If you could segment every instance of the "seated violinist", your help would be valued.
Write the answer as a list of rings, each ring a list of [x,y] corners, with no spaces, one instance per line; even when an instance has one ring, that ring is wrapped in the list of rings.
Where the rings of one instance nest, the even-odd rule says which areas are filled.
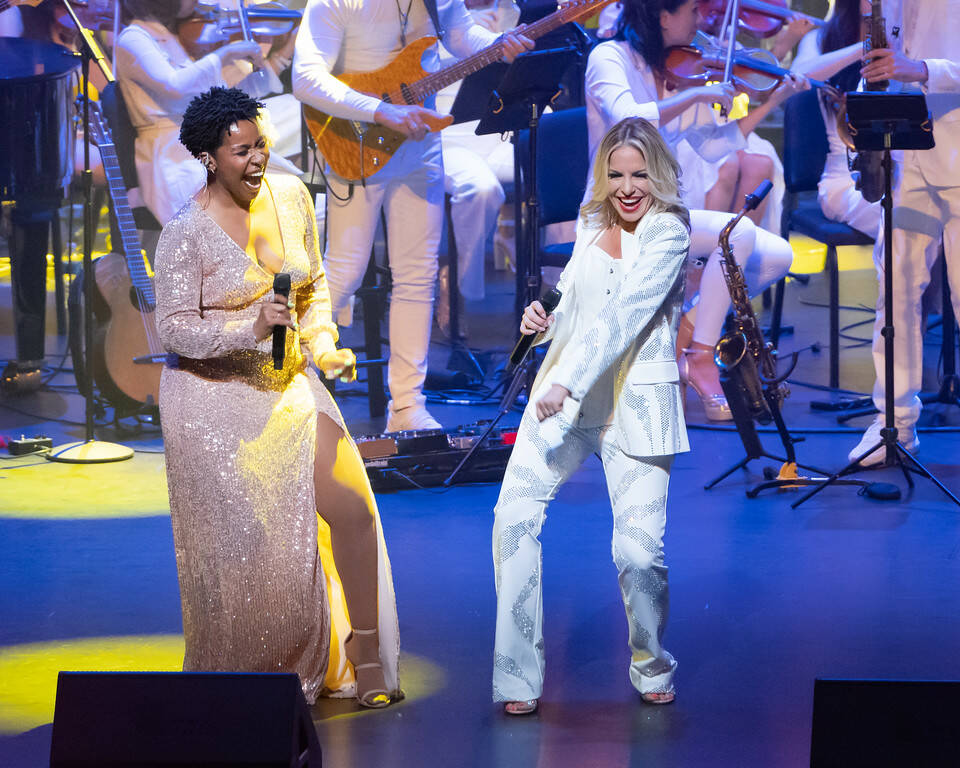
[[[179,23],[192,15],[198,3],[194,0],[121,0],[124,28],[116,42],[116,74],[132,121],[138,132],[136,143],[136,166],[143,201],[162,225],[169,220],[204,184],[207,172],[180,144],[178,134],[183,111],[192,98],[218,85],[235,85],[246,90],[260,90],[264,72],[273,92],[282,90],[275,70],[290,62],[281,51],[267,59],[258,43],[243,41],[229,42],[197,59],[188,53],[177,34]],[[290,163],[271,156],[273,170],[296,171]],[[274,122],[288,128],[292,122],[299,136],[299,119],[275,118]]]

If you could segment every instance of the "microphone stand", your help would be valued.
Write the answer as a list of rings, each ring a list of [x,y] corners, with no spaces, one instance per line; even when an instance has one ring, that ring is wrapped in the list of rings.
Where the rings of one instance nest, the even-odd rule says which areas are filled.
[[[54,447],[47,457],[50,461],[81,464],[114,462],[132,458],[135,450],[120,444],[96,440],[94,432],[93,376],[94,366],[93,352],[94,342],[92,303],[95,287],[92,256],[94,233],[93,201],[92,197],[93,175],[90,164],[89,127],[89,78],[90,62],[94,60],[110,81],[114,79],[101,49],[90,32],[81,23],[69,1],[62,1],[79,33],[82,62],[82,88],[83,98],[82,120],[84,132],[84,169],[83,173],[84,221],[83,253],[84,341],[85,366],[88,373],[85,391],[85,440],[68,443]]]

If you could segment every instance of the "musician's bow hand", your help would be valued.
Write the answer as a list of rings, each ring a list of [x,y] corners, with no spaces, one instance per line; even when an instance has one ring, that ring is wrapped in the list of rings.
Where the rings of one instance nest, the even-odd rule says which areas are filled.
[[[900,53],[887,48],[880,48],[869,51],[864,57],[864,65],[861,69],[861,75],[868,83],[886,80],[926,83],[928,77],[928,70],[924,61],[912,59]]]
[[[516,57],[523,53],[534,49],[535,45],[534,41],[521,34],[527,25],[522,24],[517,27],[501,35],[499,42],[503,45],[503,60],[508,63],[512,63]]]
[[[261,48],[258,42],[240,40],[227,44],[218,48],[215,52],[220,58],[223,66],[244,59],[251,61],[255,69],[262,69],[267,65]]]
[[[442,120],[443,116],[434,111],[418,105],[395,105],[382,101],[374,116],[375,122],[400,133],[416,141],[422,140],[431,129],[428,120]]]
[[[520,332],[524,335],[529,335],[546,331],[555,319],[553,314],[548,315],[539,301],[534,301],[525,308],[520,325]]]
[[[566,398],[570,396],[570,392],[566,388],[559,384],[553,384],[544,396],[537,401],[536,406],[537,417],[539,421],[543,421],[547,418],[561,411]]]
[[[729,83],[717,83],[709,85],[695,87],[698,99],[701,103],[710,104],[716,104],[728,111],[732,108],[733,103],[736,93],[734,86]]]
[[[772,48],[772,52],[777,59],[781,60],[792,50],[794,46],[814,28],[814,23],[811,18],[803,14],[793,14],[777,35]]]

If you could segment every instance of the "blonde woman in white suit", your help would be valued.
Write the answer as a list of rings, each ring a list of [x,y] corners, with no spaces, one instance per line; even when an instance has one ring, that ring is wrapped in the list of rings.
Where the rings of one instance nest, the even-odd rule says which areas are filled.
[[[677,662],[661,645],[667,612],[667,575],[662,548],[669,474],[673,455],[688,450],[675,348],[689,242],[689,218],[677,189],[679,168],[656,127],[642,118],[628,118],[613,126],[600,143],[593,166],[593,196],[581,208],[581,225],[574,252],[557,285],[563,296],[554,314],[546,315],[539,301],[526,307],[519,330],[552,341],[525,410],[495,511],[493,549],[498,597],[493,692],[495,701],[504,702],[506,714],[529,714],[537,709],[544,677],[540,531],[547,507],[559,488],[592,452],[601,455],[613,512],[613,553],[629,625],[630,679],[647,704],[670,703],[675,696],[671,678]]]

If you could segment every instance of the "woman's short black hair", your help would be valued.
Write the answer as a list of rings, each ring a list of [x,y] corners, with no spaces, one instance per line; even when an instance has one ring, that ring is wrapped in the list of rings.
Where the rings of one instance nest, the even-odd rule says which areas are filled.
[[[238,88],[214,87],[191,101],[184,114],[180,131],[180,141],[195,158],[206,152],[212,154],[222,145],[224,138],[232,124],[245,120],[256,121],[259,111],[265,105]]]

